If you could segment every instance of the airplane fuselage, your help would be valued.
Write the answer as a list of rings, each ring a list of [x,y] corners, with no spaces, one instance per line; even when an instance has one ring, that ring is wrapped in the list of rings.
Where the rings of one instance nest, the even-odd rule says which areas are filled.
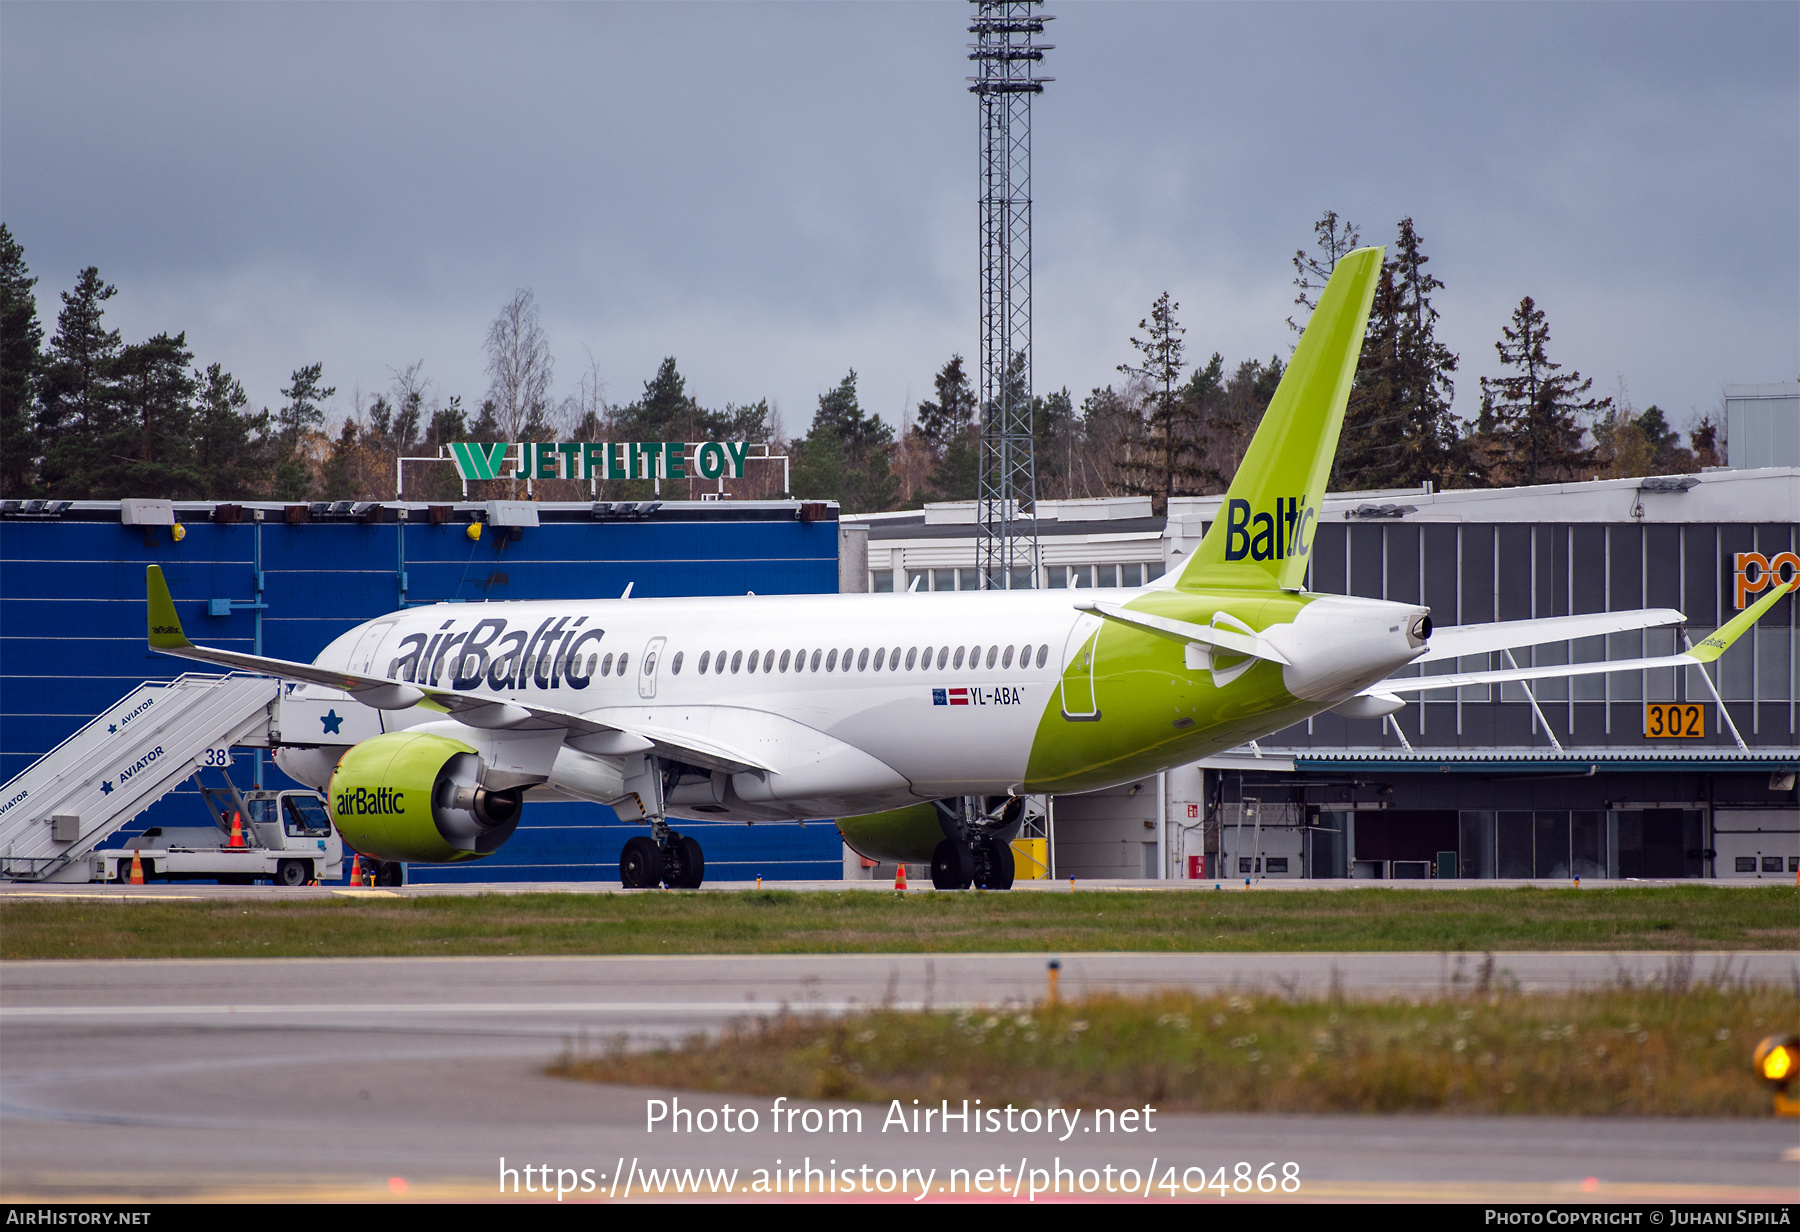
[[[569,711],[635,731],[735,750],[769,772],[696,773],[669,794],[670,813],[747,820],[837,818],[946,797],[1091,790],[1130,780],[1242,744],[1343,701],[1417,657],[1425,642],[1413,633],[1422,607],[1334,596],[1261,591],[1195,593],[1154,586],[1140,589],[520,602],[414,608],[369,622],[339,637],[314,660],[318,666]],[[1210,651],[1075,609],[1081,600],[1263,637],[1287,663]],[[584,758],[561,755],[539,794],[604,800],[610,787],[583,777]],[[386,727],[461,728],[425,706],[384,712]]]

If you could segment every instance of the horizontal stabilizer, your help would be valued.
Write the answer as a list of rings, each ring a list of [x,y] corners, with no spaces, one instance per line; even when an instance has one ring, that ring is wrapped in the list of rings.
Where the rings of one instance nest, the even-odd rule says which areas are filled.
[[[1434,628],[1427,652],[1414,661],[1423,663],[1496,651],[1661,626],[1685,623],[1685,615],[1674,609],[1636,610]]]
[[[1181,643],[1196,643],[1238,654],[1271,661],[1286,666],[1291,660],[1261,636],[1213,626],[1205,626],[1135,611],[1113,604],[1096,601],[1082,601],[1075,604],[1075,609],[1092,613],[1105,619]]]
[[[1787,586],[1778,587],[1687,651],[1670,655],[1626,660],[1577,663],[1400,678],[1390,678],[1365,691],[1365,695],[1416,693],[1456,687],[1677,667],[1694,667],[1715,661],[1781,598],[1800,588],[1800,576]],[[1641,615],[1654,616],[1658,610],[1648,610]],[[1637,613],[1615,613],[1619,616],[1631,616]],[[1520,624],[1549,622],[1511,622]],[[1495,628],[1491,625],[1474,628]]]

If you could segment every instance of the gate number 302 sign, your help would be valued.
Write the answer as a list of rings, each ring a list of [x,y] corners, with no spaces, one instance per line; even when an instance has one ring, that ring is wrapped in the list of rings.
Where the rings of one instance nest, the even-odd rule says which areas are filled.
[[[1651,738],[1676,737],[1705,737],[1705,707],[1700,704],[1651,703],[1646,705],[1644,735]]]

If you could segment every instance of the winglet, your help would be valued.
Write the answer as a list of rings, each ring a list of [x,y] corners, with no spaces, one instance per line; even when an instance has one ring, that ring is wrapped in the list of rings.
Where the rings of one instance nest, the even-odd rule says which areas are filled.
[[[170,651],[189,649],[192,645],[183,632],[172,598],[160,566],[154,564],[147,567],[146,577],[148,609],[147,625],[149,645],[153,650]]]
[[[1742,634],[1756,623],[1766,611],[1782,598],[1800,588],[1800,576],[1796,576],[1786,587],[1772,587],[1769,593],[1684,653],[1699,663],[1709,663],[1719,658]]]

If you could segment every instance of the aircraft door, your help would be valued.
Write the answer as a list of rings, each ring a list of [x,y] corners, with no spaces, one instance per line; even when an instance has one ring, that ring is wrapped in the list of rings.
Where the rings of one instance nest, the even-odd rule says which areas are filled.
[[[641,658],[638,685],[640,697],[644,699],[651,699],[655,697],[658,677],[661,667],[662,652],[667,639],[663,637],[655,637],[648,642]]]
[[[385,676],[389,675],[386,664],[381,663],[379,659],[380,650],[395,627],[395,622],[389,621],[373,626],[364,632],[354,647],[349,658],[349,671],[355,674]]]
[[[1072,721],[1094,721],[1100,718],[1094,689],[1093,674],[1102,622],[1094,617],[1083,616],[1077,619],[1067,636],[1063,658],[1064,666],[1061,681],[1062,714],[1065,719]]]

